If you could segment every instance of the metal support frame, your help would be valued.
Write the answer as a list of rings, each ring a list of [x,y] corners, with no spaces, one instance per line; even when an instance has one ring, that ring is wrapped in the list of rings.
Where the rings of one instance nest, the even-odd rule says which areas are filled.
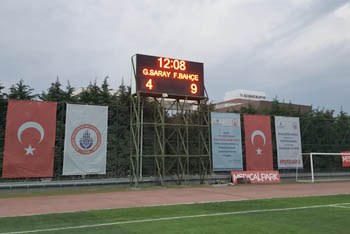
[[[186,99],[172,99],[161,97],[146,97],[136,94],[131,97],[130,120],[130,166],[131,174],[130,178],[131,184],[137,186],[143,177],[154,177],[156,182],[160,185],[164,185],[165,179],[174,181],[179,184],[187,183],[189,175],[198,175],[203,182],[211,170],[210,126],[210,114],[209,107],[205,105],[208,99],[193,101]]]
[[[131,183],[132,183],[136,184],[134,185],[138,187],[139,177],[137,173],[139,169],[140,151],[140,124],[140,97],[138,94],[137,97],[131,97],[130,119],[130,165],[131,177],[130,175]]]

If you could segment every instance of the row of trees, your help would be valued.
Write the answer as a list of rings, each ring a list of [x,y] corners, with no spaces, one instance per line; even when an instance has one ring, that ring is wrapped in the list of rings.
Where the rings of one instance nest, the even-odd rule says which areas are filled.
[[[6,117],[7,99],[33,100],[52,101],[58,102],[55,159],[55,176],[61,175],[63,155],[64,136],[65,126],[65,103],[74,103],[104,105],[109,105],[109,110],[107,168],[108,175],[113,176],[128,176],[130,167],[129,157],[130,147],[130,88],[122,83],[115,94],[111,92],[111,88],[108,82],[108,77],[105,77],[100,87],[95,80],[78,94],[74,95],[75,88],[68,83],[65,87],[58,78],[52,83],[48,89],[40,94],[35,94],[34,89],[27,85],[21,80],[9,88],[8,93],[4,93],[4,87],[0,85],[0,174],[2,165]],[[341,152],[350,150],[350,115],[342,111],[336,115],[331,111],[322,109],[318,109],[303,113],[291,105],[281,104],[278,100],[274,100],[271,108],[259,112],[251,106],[247,108],[242,108],[238,113],[245,114],[259,114],[275,116],[286,116],[299,117],[300,121],[303,152]],[[319,161],[320,167],[325,168],[330,168],[339,167],[340,164],[339,159],[332,158]],[[274,168],[277,168],[276,151],[276,145],[273,141],[275,162]],[[274,118],[271,118],[271,126],[274,126]],[[173,115],[170,121],[177,121]],[[274,127],[272,127],[272,135],[274,136]]]
[[[101,86],[98,86],[97,81],[92,82],[78,94],[74,95],[75,88],[71,86],[69,82],[64,88],[58,77],[57,77],[56,81],[51,83],[50,87],[48,88],[46,92],[44,91],[40,94],[35,94],[33,89],[22,80],[11,86],[8,93],[4,92],[5,87],[0,84],[0,99],[3,100],[7,99],[24,100],[33,100],[50,101],[72,103],[97,104],[98,105],[109,105],[118,104],[122,101],[127,101],[129,96],[130,88],[126,86],[122,83],[119,87],[119,89],[115,94],[111,93],[111,89],[108,83],[109,76],[105,77]]]

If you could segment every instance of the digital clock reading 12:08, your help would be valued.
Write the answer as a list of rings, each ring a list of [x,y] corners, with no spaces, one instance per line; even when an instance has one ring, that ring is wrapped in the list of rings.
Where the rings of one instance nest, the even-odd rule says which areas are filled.
[[[186,62],[183,60],[172,59],[159,57],[157,60],[159,61],[159,67],[162,68],[169,69],[174,68],[172,69],[184,71],[186,70]]]
[[[204,90],[203,63],[194,62],[177,59],[172,59],[168,58],[145,55],[136,54],[136,67],[135,71],[136,87],[136,91],[143,95],[156,96],[167,94],[167,96],[177,98],[187,97],[191,99],[200,99],[204,98]]]

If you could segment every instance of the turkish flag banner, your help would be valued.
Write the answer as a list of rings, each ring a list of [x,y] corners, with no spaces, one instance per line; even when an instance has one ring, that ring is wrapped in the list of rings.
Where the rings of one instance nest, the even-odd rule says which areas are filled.
[[[350,167],[350,151],[346,152],[341,152],[342,156],[342,167]]]
[[[248,115],[244,115],[245,142],[246,160],[246,165],[247,171],[273,171],[273,161],[272,144],[270,116]]]
[[[2,178],[24,178],[47,177],[53,177],[54,150],[56,129],[56,117],[57,103],[51,102],[28,101],[20,100],[9,100],[8,105],[6,121],[5,142]]]

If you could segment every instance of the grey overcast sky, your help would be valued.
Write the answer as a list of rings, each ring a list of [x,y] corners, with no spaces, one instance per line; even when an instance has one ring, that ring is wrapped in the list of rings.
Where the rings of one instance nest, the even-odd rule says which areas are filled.
[[[321,108],[350,111],[350,0],[177,0],[132,0],[128,1],[108,0],[0,0],[0,83],[8,87],[22,79],[39,93],[47,89],[58,75],[63,85],[69,80],[72,86],[77,88],[86,86],[96,78],[99,85],[107,75],[112,88],[117,89],[124,76],[125,83],[129,84],[131,73],[130,57],[134,54],[138,53],[204,62],[205,84],[211,100],[215,102],[222,101],[225,92],[236,89],[243,89],[265,91],[271,101],[275,96],[281,101],[310,105]]]

